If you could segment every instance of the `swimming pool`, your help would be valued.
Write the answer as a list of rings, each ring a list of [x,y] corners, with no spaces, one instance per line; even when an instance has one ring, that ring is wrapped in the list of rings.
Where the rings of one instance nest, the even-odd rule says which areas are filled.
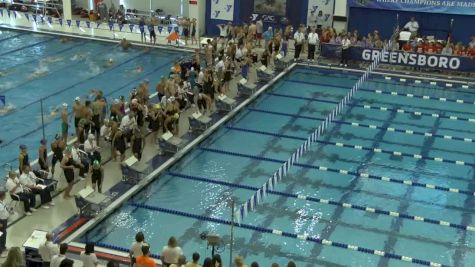
[[[374,74],[362,87],[349,106],[268,197],[235,231],[235,254],[244,255],[248,263],[258,261],[261,266],[270,266],[273,261],[283,265],[292,259],[300,266],[408,266],[407,257],[454,266],[473,266],[475,262],[473,215],[475,123],[473,109],[475,93],[454,83],[449,89],[445,84],[431,85],[426,81],[418,83],[411,79],[403,82]],[[358,78],[358,74],[310,68],[297,67],[234,118],[152,183],[76,241],[91,241],[127,249],[138,230],[144,231],[154,253],[158,253],[171,235],[175,235],[189,258],[193,251],[209,256],[211,252],[200,238],[202,232],[217,233],[227,242],[230,237],[230,198],[241,204],[246,201],[303,142],[348,91]],[[270,233],[275,229],[288,233],[320,238],[334,242],[332,247]],[[366,248],[377,250],[396,257],[382,257],[367,252]],[[229,250],[228,246],[221,253],[227,261]]]
[[[68,103],[71,109],[75,97],[80,96],[83,100],[89,97],[91,88],[102,90],[109,101],[122,95],[127,96],[133,88],[145,79],[149,79],[152,85],[156,84],[162,75],[167,75],[171,64],[186,53],[160,49],[154,49],[150,51],[138,47],[125,52],[111,43],[77,39],[71,39],[66,42],[62,42],[60,37],[56,36],[0,29],[0,73],[0,95],[5,95],[7,104],[15,107],[15,111],[5,114],[0,114],[0,123],[1,127],[0,138],[3,142],[0,146],[0,164],[11,163],[16,168],[17,164],[18,148],[20,144],[26,144],[29,148],[30,159],[36,159],[38,146],[42,136],[41,107],[40,103],[42,98],[45,115],[45,135],[48,140],[53,140],[55,134],[61,132],[60,125],[59,108],[63,102]],[[104,64],[109,59],[113,59],[113,64],[109,67]],[[140,66],[144,67],[142,72],[134,71]],[[37,70],[37,77],[30,76]],[[70,134],[75,131],[70,127]],[[0,175],[5,171],[1,168]]]

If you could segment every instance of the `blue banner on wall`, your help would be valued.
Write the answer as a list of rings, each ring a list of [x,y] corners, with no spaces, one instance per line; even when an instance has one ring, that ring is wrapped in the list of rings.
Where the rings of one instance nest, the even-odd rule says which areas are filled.
[[[475,58],[467,57],[449,56],[434,54],[426,54],[410,53],[402,51],[389,51],[382,54],[381,64],[389,64],[438,69],[445,70],[469,72],[475,72]],[[358,47],[350,47],[350,59],[358,61],[372,61],[380,56],[381,50]],[[339,58],[341,55],[341,45],[322,44],[321,49],[321,56],[329,58]]]
[[[398,10],[420,12],[443,13],[457,14],[470,15],[475,15],[475,1],[471,0],[452,0],[448,1],[444,0],[348,0],[348,7],[364,7],[368,8],[381,9]]]

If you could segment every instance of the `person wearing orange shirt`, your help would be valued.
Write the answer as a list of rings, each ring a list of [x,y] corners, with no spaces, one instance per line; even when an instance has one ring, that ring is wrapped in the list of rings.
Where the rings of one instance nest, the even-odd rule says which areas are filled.
[[[155,262],[150,256],[150,248],[151,247],[143,245],[145,246],[142,246],[142,251],[143,255],[141,256],[136,257],[136,260],[135,267],[156,267],[156,263]]]

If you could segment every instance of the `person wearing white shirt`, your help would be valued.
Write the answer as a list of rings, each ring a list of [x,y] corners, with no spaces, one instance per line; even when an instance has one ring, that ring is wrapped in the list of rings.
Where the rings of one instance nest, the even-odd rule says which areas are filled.
[[[218,29],[219,27],[220,33],[220,38],[224,38],[223,39],[227,37],[228,33],[228,27],[229,29],[228,25],[222,24],[217,25]]]
[[[101,156],[99,150],[100,149],[97,144],[96,137],[94,134],[89,134],[87,139],[84,144],[84,150],[88,155],[90,162],[92,162],[95,160],[101,161]]]
[[[417,34],[419,28],[419,24],[418,23],[415,19],[415,17],[411,17],[410,21],[405,24],[404,29],[406,29],[410,31],[411,33],[411,38],[413,38],[418,35]]]
[[[242,49],[243,45],[239,45],[238,49],[236,51],[235,55],[235,59],[237,62],[241,62],[243,57],[243,54]]]
[[[101,127],[100,132],[100,136],[104,138],[104,140],[109,141],[111,141],[111,128],[110,123],[108,119],[106,119],[105,118],[104,123]]]
[[[47,233],[46,236],[46,241],[42,244],[39,246],[38,251],[39,255],[40,255],[43,262],[43,267],[50,267],[51,263],[51,261],[54,256],[59,254],[59,247],[55,244],[52,242],[53,234],[51,233]]]
[[[177,264],[180,256],[184,254],[181,248],[177,246],[177,242],[175,236],[174,238],[173,236],[169,238],[168,245],[164,247],[160,256],[163,263],[167,266],[171,264]]]
[[[87,243],[85,246],[85,251],[81,252],[80,257],[81,262],[82,260],[83,266],[84,267],[95,267],[98,265],[98,261],[97,257],[94,252],[94,244],[92,243]]]
[[[298,31],[294,34],[295,49],[294,60],[295,61],[300,58],[300,54],[302,49],[303,43],[304,39],[305,41],[305,36],[303,32],[303,28],[301,26]]]
[[[25,214],[29,216],[32,211],[36,211],[35,207],[36,199],[35,195],[30,192],[29,189],[23,187],[20,182],[15,171],[9,171],[9,177],[6,182],[5,186],[8,191],[13,199],[23,202]]]
[[[341,66],[345,65],[343,66],[347,67],[348,66],[349,50],[351,45],[351,41],[349,39],[347,34],[344,34],[342,38],[341,44],[342,48],[342,53],[340,65]]]
[[[60,267],[61,263],[63,260],[67,259],[66,254],[68,250],[68,244],[64,243],[61,243],[59,247],[59,254],[54,256],[51,258],[50,267]]]
[[[6,257],[7,250],[6,249],[6,245],[7,227],[8,219],[10,215],[10,211],[6,203],[5,204],[6,193],[4,190],[0,190],[0,233],[1,231],[2,235],[0,238],[0,253],[2,257]]]
[[[31,193],[40,195],[41,203],[43,208],[48,209],[49,207],[54,205],[49,188],[44,185],[40,184],[40,179],[32,172],[30,166],[25,165],[22,173],[19,178],[20,183],[24,188],[28,188],[31,192]]]
[[[135,261],[138,256],[143,256],[142,249],[143,246],[147,246],[149,245],[145,242],[145,238],[143,232],[138,232],[135,237],[135,240],[129,250],[129,255],[131,259],[131,263],[135,265]]]
[[[312,28],[311,31],[308,36],[308,60],[313,62],[315,54],[316,46],[318,44],[319,38],[318,33],[315,32],[315,28]]]
[[[135,115],[133,112],[129,112],[129,114],[123,117],[120,124],[119,128],[125,133],[128,133],[136,124]]]

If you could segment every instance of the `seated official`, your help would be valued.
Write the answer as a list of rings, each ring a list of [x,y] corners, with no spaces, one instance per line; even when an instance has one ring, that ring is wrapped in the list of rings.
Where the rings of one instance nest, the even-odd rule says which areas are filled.
[[[418,32],[419,26],[418,22],[415,19],[415,17],[411,17],[410,21],[406,23],[403,29],[407,30],[411,32],[411,38],[412,38],[416,37]]]
[[[31,193],[31,192],[28,188],[24,188],[17,177],[16,172],[10,170],[9,175],[5,186],[10,194],[12,199],[23,202],[25,214],[28,216],[32,214],[31,212],[37,211],[35,210],[36,199],[35,194]]]
[[[32,172],[30,166],[25,165],[23,169],[23,173],[20,175],[19,180],[23,187],[29,189],[31,193],[40,195],[42,207],[47,209],[51,206],[54,206],[54,202],[52,200],[50,187],[44,185],[42,181]]]

